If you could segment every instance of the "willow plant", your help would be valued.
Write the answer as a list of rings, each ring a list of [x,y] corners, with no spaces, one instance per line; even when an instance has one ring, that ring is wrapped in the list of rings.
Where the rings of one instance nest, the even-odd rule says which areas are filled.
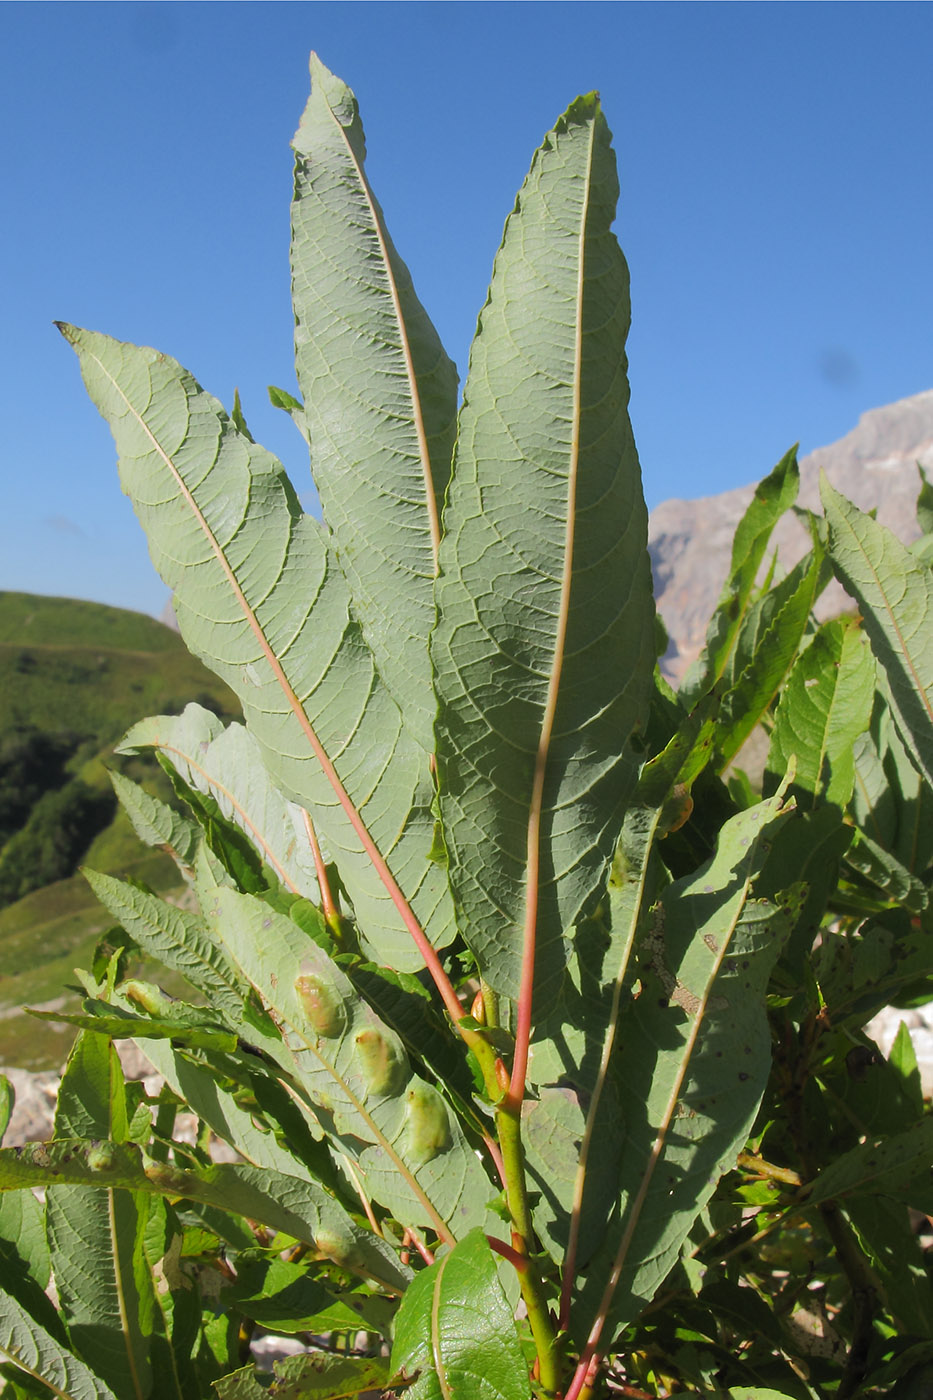
[[[629,275],[611,227],[619,193],[609,131],[595,94],[577,99],[544,139],[506,223],[458,411],[458,376],[414,290],[365,173],[364,135],[353,93],[313,57],[313,90],[297,133],[291,241],[298,399],[272,389],[307,440],[324,523],[304,513],[281,465],[251,437],[238,401],[230,415],[171,357],[64,324],[92,399],[113,428],[121,470],[187,644],[239,695],[245,723],[226,727],[201,707],[140,722],[121,751],[157,753],[181,802],[174,807],[115,774],[117,790],[141,837],[172,852],[191,894],[184,908],[109,876],[88,876],[118,925],[113,956],[84,977],[87,998],[50,1145],[0,1153],[0,1187],[46,1184],[60,1323],[36,1299],[43,1271],[9,1289],[0,1344],[17,1365],[68,1396],[173,1396],[350,1395],[379,1384],[429,1399],[592,1395],[604,1360],[691,1254],[719,1181],[747,1148],[772,1065],[765,993],[779,953],[793,969],[822,915],[788,822],[797,797],[824,782],[825,743],[810,768],[793,702],[777,727],[763,797],[728,798],[720,778],[812,639],[811,606],[828,574],[825,529],[805,562],[756,602],[755,581],[771,529],[797,493],[793,453],[760,488],[737,537],[732,570],[702,658],[678,698],[660,678],[643,494],[628,410]],[[254,1325],[301,1333],[361,1330],[384,1342],[381,1355],[318,1352],[286,1362],[268,1391],[242,1350]],[[876,672],[863,636],[841,630],[820,677],[856,674],[862,700],[833,721],[833,780],[870,714]],[[156,1109],[121,1079],[111,1039],[135,1036],[166,1082]],[[129,948],[163,961],[198,993],[180,1001],[125,972]],[[221,1163],[171,1133],[179,1103],[237,1155]],[[224,1307],[214,1305],[189,1263],[208,1236],[219,1241]],[[900,728],[930,744],[909,678],[891,688]],[[705,818],[691,819],[691,788],[705,782]]]

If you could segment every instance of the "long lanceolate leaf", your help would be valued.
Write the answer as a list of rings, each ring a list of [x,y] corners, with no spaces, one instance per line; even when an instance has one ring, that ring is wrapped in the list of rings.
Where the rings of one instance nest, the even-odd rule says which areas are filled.
[[[411,1276],[386,1241],[358,1225],[328,1192],[314,1182],[275,1171],[237,1163],[223,1163],[188,1171],[147,1157],[136,1144],[66,1139],[48,1144],[27,1144],[24,1148],[0,1149],[0,1191],[68,1184],[106,1190],[119,1188],[146,1194],[193,1201],[254,1220],[309,1244],[348,1270],[376,1279],[394,1293],[403,1291]]]
[[[0,1351],[22,1370],[41,1381],[50,1392],[62,1400],[119,1400],[104,1380],[38,1323],[14,1297],[0,1289]]]
[[[151,1387],[151,1349],[155,1307],[154,1285],[143,1247],[149,1199],[137,1192],[110,1188],[101,1191],[79,1186],[59,1186],[47,1192],[47,1216],[52,1268],[72,1344],[97,1373],[104,1377],[121,1400],[147,1400]],[[55,1121],[55,1137],[64,1139],[80,1137],[120,1140],[127,1130],[124,1082],[117,1057],[105,1036],[86,1033],[78,1038],[63,1077]]]
[[[391,1365],[393,1373],[417,1377],[408,1394],[415,1400],[530,1400],[528,1373],[510,1309],[498,1281],[494,1259],[482,1231],[477,1228],[441,1259],[418,1276],[405,1295],[396,1323]]]
[[[799,485],[799,472],[795,451],[786,454],[767,477],[759,483],[734,536],[730,569],[714,614],[710,621],[703,650],[686,674],[680,688],[680,693],[689,707],[728,671],[754,592],[758,572],[774,527],[779,519],[795,501]]]
[[[451,1108],[436,1090],[413,1075],[403,1043],[370,1009],[335,963],[294,924],[256,899],[219,887],[210,912],[234,962],[255,989],[281,1032],[281,1042],[264,1041],[262,1047],[306,1088],[320,1122],[337,1148],[352,1158],[368,1195],[388,1207],[404,1226],[429,1227],[449,1243],[484,1220],[491,1187]]]
[[[751,882],[764,860],[764,842],[783,818],[781,794],[732,818],[724,827],[714,857],[700,870],[668,887],[638,945],[638,985],[618,1028],[617,1076],[625,1141],[619,1168],[622,1207],[608,1225],[604,1245],[589,1263],[570,1325],[589,1328],[581,1363],[568,1395],[577,1398],[591,1355],[609,1345],[614,1329],[634,1317],[663,1281],[696,1217],[744,1141],[765,1085],[770,1065],[770,1037],[762,1006],[762,993],[793,914],[787,909],[757,899],[747,904]],[[630,900],[624,885],[611,899]]]
[[[809,809],[821,797],[843,809],[852,795],[855,779],[854,748],[859,737],[869,728],[875,691],[875,665],[863,631],[851,624],[836,620],[823,626],[797,661],[777,708],[767,765],[769,786],[776,786],[793,756],[796,760],[795,787],[802,805]]]
[[[433,752],[434,701],[425,641],[433,621],[433,588],[440,534],[439,515],[449,474],[457,411],[457,374],[415,293],[408,272],[394,248],[364,172],[364,135],[354,94],[312,54],[313,89],[293,143],[296,155],[294,200],[292,208],[292,269],[297,375],[304,399],[314,478],[363,633],[412,733],[426,751]]]
[[[653,662],[654,620],[639,467],[627,411],[628,389],[624,348],[630,315],[626,263],[610,230],[618,188],[609,133],[595,96],[579,99],[544,141],[509,218],[471,356],[453,476],[446,505],[432,649],[440,704],[437,731],[442,816],[462,929],[492,987],[522,1000],[514,1086],[521,1084],[532,984],[543,1005],[566,960],[565,936],[604,878],[638,763],[629,740],[645,711]]]
[[[153,561],[174,592],[175,613],[187,645],[234,688],[269,770],[288,798],[310,810],[353,901],[357,919],[382,960],[411,969],[423,964],[410,939],[424,930],[436,945],[453,933],[444,872],[426,858],[433,834],[431,783],[422,751],[409,736],[350,615],[346,583],[316,522],[304,515],[278,461],[235,428],[221,407],[170,357],[64,325],[62,331],[78,352],[88,392],[111,426],[120,456],[121,479],[147,532]]]
[[[933,785],[933,571],[917,561],[889,530],[865,514],[834,489],[824,477],[820,488],[830,532],[830,555],[841,582],[858,603],[874,653],[887,675],[891,706],[902,741],[918,771]]]
[[[272,870],[284,887],[318,902],[319,894],[313,851],[309,841],[306,812],[296,804],[287,802],[271,781],[253,736],[239,724],[224,725],[209,711],[190,703],[181,716],[155,716],[135,724],[115,751],[119,753],[135,753],[153,748],[167,758],[186,783],[215,800],[224,816],[244,832],[264,863]]]

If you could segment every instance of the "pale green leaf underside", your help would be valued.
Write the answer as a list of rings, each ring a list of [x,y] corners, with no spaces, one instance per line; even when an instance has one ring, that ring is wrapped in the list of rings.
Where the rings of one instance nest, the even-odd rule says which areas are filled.
[[[205,920],[115,878],[88,870],[85,875],[96,896],[125,930],[149,955],[178,972],[203,994],[218,1015],[237,1025],[241,1016],[243,1002],[249,991],[249,985],[239,978]]]
[[[353,609],[381,674],[401,708],[404,720],[425,750],[433,751],[434,704],[426,642],[434,618],[433,593],[440,510],[449,475],[457,412],[457,374],[414,291],[408,270],[396,253],[364,173],[365,145],[354,94],[312,55],[312,92],[293,143],[296,155],[291,254],[297,372],[310,439],[313,477],[351,593]]]
[[[11,1295],[0,1289],[0,1351],[18,1367],[43,1381],[52,1393],[64,1400],[118,1400],[109,1386],[86,1365],[41,1327]]]
[[[258,993],[283,1035],[282,1047],[266,1046],[307,1090],[325,1131],[337,1147],[353,1159],[368,1194],[389,1208],[402,1224],[434,1229],[455,1239],[483,1220],[492,1189],[452,1110],[438,1092],[414,1076],[401,1040],[376,1015],[333,961],[291,922],[255,899],[219,888],[211,915],[232,960]],[[295,979],[311,977],[327,1030],[323,1032],[311,1022]]]
[[[161,847],[169,852],[183,868],[190,868],[194,859],[201,833],[195,822],[183,816],[174,809],[117,771],[111,770],[110,778],[119,802],[127,814],[137,836],[147,845]]]
[[[368,1273],[395,1291],[402,1291],[411,1277],[384,1240],[355,1224],[339,1204],[318,1184],[266,1168],[224,1163],[188,1171],[149,1159],[136,1145],[66,1139],[45,1145],[32,1143],[18,1149],[0,1149],[0,1191],[66,1183],[99,1188],[119,1188],[199,1202],[258,1221],[313,1246],[352,1271]]]
[[[453,476],[446,505],[432,649],[439,703],[437,732],[442,816],[462,929],[491,985],[511,996],[517,994],[523,946],[537,933],[537,994],[546,998],[566,959],[564,936],[605,875],[637,766],[628,740],[645,709],[654,657],[654,618],[639,467],[627,411],[629,391],[624,347],[630,317],[627,268],[611,230],[618,188],[609,133],[594,97],[576,102],[539,149],[509,220],[472,350]]]
[[[830,531],[830,554],[841,582],[858,603],[873,650],[888,679],[891,703],[901,738],[919,772],[933,785],[933,571],[917,561],[887,528],[859,510],[824,479],[821,484],[824,508]]]
[[[217,401],[170,357],[69,326],[62,330],[78,352],[87,389],[113,431],[120,457],[121,479],[148,536],[153,563],[174,592],[175,613],[186,644],[234,689],[267,768],[288,799],[308,809],[340,872],[365,935],[384,962],[411,969],[421,965],[401,917],[348,815],[347,806],[356,810],[430,938],[438,945],[452,935],[451,910],[443,872],[426,858],[433,835],[431,783],[423,753],[403,728],[398,710],[376,674],[371,655],[349,615],[346,583],[316,522],[303,515],[281,466],[270,454],[238,432]]]
[[[416,1381],[405,1393],[413,1400],[531,1400],[528,1373],[509,1306],[498,1281],[495,1262],[482,1231],[476,1228],[456,1248],[416,1277],[406,1294],[396,1322],[390,1369],[410,1376],[420,1372]]]
[[[304,808],[286,800],[272,782],[253,735],[240,724],[223,725],[210,711],[190,703],[181,716],[154,716],[134,725],[117,748],[118,753],[134,753],[154,748],[164,755],[189,786],[215,799],[223,815],[243,831],[258,854],[285,887],[317,903],[320,896]]]
[[[119,1396],[142,1400],[148,1395],[151,1375],[148,1348],[151,1341],[153,1314],[152,1284],[140,1249],[147,1202],[136,1193],[120,1190],[97,1191],[89,1187],[57,1186],[48,1191],[48,1231],[59,1298],[73,1344],[98,1373],[107,1378]]]

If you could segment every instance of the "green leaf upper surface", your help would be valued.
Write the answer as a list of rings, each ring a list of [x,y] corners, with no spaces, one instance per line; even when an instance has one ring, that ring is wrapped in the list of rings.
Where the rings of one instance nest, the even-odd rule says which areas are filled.
[[[453,1240],[484,1219],[491,1186],[451,1109],[438,1091],[413,1075],[402,1041],[378,1018],[337,965],[290,921],[253,898],[218,888],[214,909],[208,912],[243,976],[253,985],[281,1032],[283,1044],[264,1047],[305,1086],[324,1129],[342,1151],[351,1157],[369,1195],[390,1209],[404,1226],[426,1226]]]
[[[528,1078],[538,1087],[537,1096],[526,1101],[523,1111],[523,1140],[531,1188],[538,1195],[533,1214],[538,1235],[563,1262],[565,1280],[578,1274],[605,1238],[606,1222],[618,1203],[618,1168],[626,1132],[619,1101],[617,1040],[632,977],[632,957],[638,927],[657,898],[659,885],[669,882],[655,848],[669,815],[668,798],[677,783],[686,780],[711,732],[698,708],[683,724],[664,750],[644,767],[622,828],[609,879],[609,897],[596,917],[579,925],[569,973],[547,1017],[538,1021],[529,1059]]]
[[[901,742],[888,705],[880,692],[876,697],[871,726],[857,739],[854,750],[855,772],[852,812],[859,830],[883,847],[913,874],[923,875],[933,858],[933,790],[920,776]]]
[[[137,1192],[115,1189],[100,1191],[81,1186],[56,1186],[47,1191],[47,1225],[52,1269],[72,1345],[122,1400],[148,1400],[151,1386],[150,1350],[154,1323],[154,1284],[142,1249],[149,1199]],[[59,1094],[54,1133],[57,1138],[87,1137],[120,1140],[127,1131],[125,1092],[121,1067],[108,1039],[100,1034],[80,1034],[69,1058]]]
[[[588,1328],[598,1311],[607,1310],[616,1327],[634,1317],[662,1283],[699,1212],[744,1143],[770,1070],[770,1035],[764,1011],[764,988],[793,916],[794,895],[784,905],[748,899],[750,884],[764,860],[766,842],[784,817],[780,796],[734,816],[722,829],[714,858],[694,874],[666,887],[651,925],[638,938],[639,984],[619,1024],[616,1071],[625,1136],[618,1177],[622,1198],[617,1216],[608,1221],[604,1245],[590,1261],[581,1283],[575,1329]]]
[[[765,714],[794,661],[809,622],[812,606],[819,591],[825,566],[821,551],[816,551],[805,558],[775,587],[769,590],[749,611],[746,622],[732,658],[734,669],[738,674],[734,684],[723,697],[716,728],[717,768],[720,773],[736,755]],[[826,570],[823,582],[828,581],[830,571]]]
[[[925,1251],[911,1223],[906,1204],[873,1194],[853,1197],[846,1202],[846,1214],[857,1232],[859,1243],[881,1285],[883,1298],[903,1333],[933,1339],[933,1287],[926,1268]]]
[[[826,1200],[843,1199],[851,1193],[869,1190],[891,1195],[908,1205],[916,1204],[918,1208],[926,1209],[924,1201],[929,1199],[930,1179],[930,1163],[933,1158],[933,1119],[928,1116],[913,1125],[909,1130],[883,1140],[864,1142],[844,1153],[823,1170],[807,1192],[804,1203],[809,1206]],[[917,1185],[918,1196],[914,1201],[914,1181]]]
[[[117,1400],[115,1394],[105,1382],[29,1315],[20,1302],[0,1289],[0,1351],[18,1367],[43,1381],[60,1400]]]
[[[546,997],[566,960],[565,936],[604,878],[639,761],[629,738],[647,713],[654,660],[654,617],[639,466],[627,410],[629,394],[624,346],[630,318],[627,267],[611,229],[618,187],[608,128],[593,96],[577,100],[544,141],[509,217],[473,348],[445,514],[432,650],[439,703],[437,731],[441,811],[460,926],[491,986],[516,996],[524,952],[537,945],[536,995]]]
[[[390,1380],[386,1361],[382,1358],[314,1352],[291,1355],[274,1363],[274,1377],[268,1390],[255,1379],[256,1373],[253,1367],[245,1368],[222,1377],[214,1383],[219,1400],[269,1400],[274,1396],[282,1400],[346,1400],[358,1395],[368,1396],[382,1390]]]
[[[930,482],[923,466],[917,463],[920,480],[920,490],[917,501],[916,511],[918,525],[925,536],[933,534],[933,486]]]
[[[294,1261],[275,1257],[254,1262],[241,1262],[235,1284],[225,1295],[240,1313],[277,1332],[318,1334],[336,1331],[356,1333],[363,1327],[389,1337],[395,1309],[390,1300],[355,1290],[339,1292],[325,1286],[304,1261]]]
[[[916,914],[920,914],[930,907],[931,894],[927,884],[902,865],[898,859],[864,832],[856,831],[846,854],[847,864],[880,890],[889,898],[898,902]]]
[[[452,936],[452,914],[444,872],[427,858],[433,837],[432,786],[424,754],[404,730],[398,709],[379,679],[371,655],[350,615],[346,582],[317,523],[303,514],[279,462],[237,430],[218,402],[170,357],[72,327],[61,328],[78,353],[87,389],[113,431],[120,457],[121,479],[147,533],[154,563],[174,593],[175,614],[187,645],[235,690],[269,771],[287,797],[310,811],[354,904],[356,915],[379,960],[410,969],[422,966],[384,872],[374,862],[367,840],[373,842],[435,945]]]
[[[222,1086],[207,1067],[163,1043],[155,1043],[147,1039],[139,1046],[147,1058],[179,1097],[218,1138],[230,1144],[245,1161],[253,1166],[270,1168],[287,1175],[294,1175],[309,1165],[297,1151],[293,1152],[270,1130],[263,1130],[257,1123],[256,1114],[240,1106],[230,1088]],[[320,1143],[314,1143],[318,1150],[314,1155],[315,1175],[329,1186],[333,1172],[321,1158],[324,1149]],[[262,1086],[263,1108],[268,1112],[273,1102],[270,1079],[263,1075]]]
[[[795,501],[799,485],[799,471],[795,449],[785,455],[770,474],[758,484],[752,500],[737,527],[733,541],[730,570],[708,629],[703,651],[689,669],[680,687],[680,693],[689,707],[724,674],[738,639],[754,590],[759,569],[772,532],[778,520]]]
[[[836,572],[848,592],[857,600],[875,656],[886,673],[893,713],[903,742],[919,772],[933,785],[933,572],[915,559],[888,529],[859,510],[824,479],[820,486],[830,533],[830,552]]]
[[[605,1225],[618,1200],[618,1169],[624,1133],[614,1070],[615,1050],[637,928],[656,897],[664,869],[653,855],[657,835],[664,832],[668,796],[695,756],[699,735],[710,737],[698,710],[685,720],[663,752],[644,766],[623,824],[609,879],[609,899],[595,917],[578,926],[574,956],[559,999],[538,1023],[528,1065],[528,1079],[538,1087],[537,1098],[528,1099],[523,1109],[523,1137],[528,1174],[538,1199],[534,1208],[535,1228],[570,1278],[582,1269],[605,1237]]]
[[[309,448],[310,442],[305,411],[302,402],[286,391],[274,386],[269,386],[268,392],[271,405],[281,409],[289,414]]]
[[[364,172],[365,143],[356,101],[350,89],[311,55],[312,92],[293,143],[296,155],[291,254],[297,372],[311,444],[313,475],[364,636],[410,730],[425,750],[433,751],[434,700],[425,642],[434,618],[433,599],[441,507],[449,475],[457,412],[457,374],[415,293],[408,271],[394,248]]]
[[[854,624],[837,620],[822,627],[796,663],[778,704],[767,765],[772,787],[783,777],[792,756],[796,758],[795,790],[809,795],[805,805],[810,808],[819,797],[843,809],[852,795],[855,779],[854,744],[869,726],[875,692],[875,667],[865,634]]]
[[[413,1400],[531,1400],[528,1373],[511,1312],[498,1281],[495,1262],[482,1231],[476,1228],[458,1246],[416,1277],[407,1291],[397,1318],[391,1361],[392,1373],[421,1374],[405,1393]]]

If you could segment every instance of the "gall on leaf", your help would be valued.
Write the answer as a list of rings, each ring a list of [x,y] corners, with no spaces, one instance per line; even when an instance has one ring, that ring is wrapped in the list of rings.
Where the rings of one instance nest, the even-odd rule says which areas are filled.
[[[406,1093],[405,1130],[410,1158],[419,1163],[425,1163],[449,1148],[452,1141],[447,1106],[439,1093],[428,1084],[416,1083]]]
[[[295,981],[294,988],[304,1014],[317,1034],[326,1038],[337,1038],[345,1028],[347,1018],[345,1006],[336,989],[321,978],[311,973],[302,973]]]
[[[407,1056],[399,1040],[369,1026],[355,1035],[357,1065],[367,1085],[368,1094],[378,1097],[391,1097],[400,1092],[409,1075]]]
[[[360,1250],[351,1230],[342,1228],[333,1222],[327,1224],[320,1224],[314,1234],[314,1244],[319,1253],[341,1266],[352,1269],[361,1263]]]

